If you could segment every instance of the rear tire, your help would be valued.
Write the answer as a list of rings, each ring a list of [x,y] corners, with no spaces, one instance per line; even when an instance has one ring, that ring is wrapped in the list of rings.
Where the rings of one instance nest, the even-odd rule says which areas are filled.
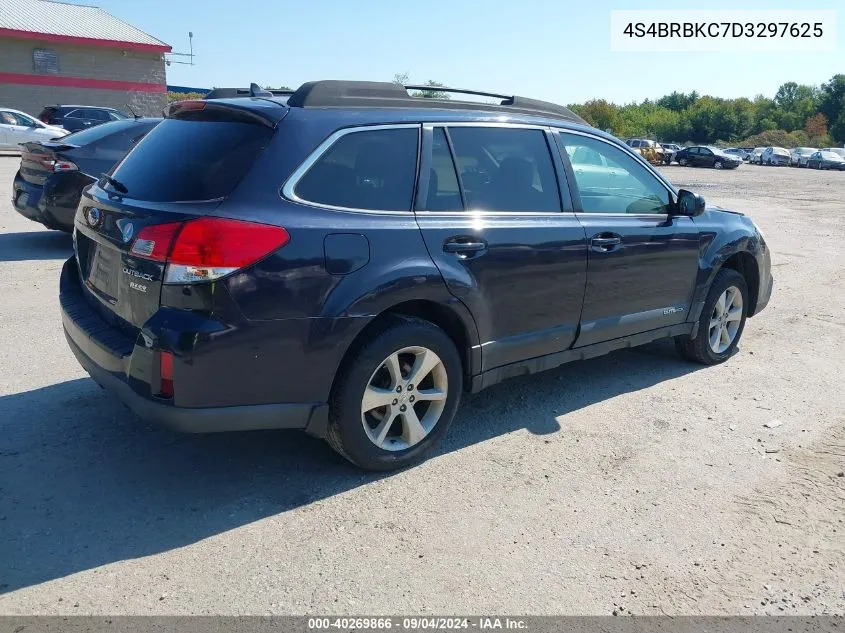
[[[421,460],[445,435],[455,415],[463,387],[463,375],[461,359],[452,341],[440,328],[422,319],[393,316],[370,336],[352,357],[342,363],[331,397],[327,441],[341,455],[360,468],[373,471],[383,471],[404,468]]]
[[[688,335],[675,337],[676,349],[683,358],[705,365],[712,365],[722,363],[734,353],[742,334],[747,316],[748,300],[748,289],[744,276],[732,269],[720,269],[713,281],[698,322],[698,331],[695,338]]]

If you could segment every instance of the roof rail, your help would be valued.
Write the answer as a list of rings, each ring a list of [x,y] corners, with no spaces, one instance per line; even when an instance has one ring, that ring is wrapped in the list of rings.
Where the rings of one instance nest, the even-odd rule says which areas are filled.
[[[248,88],[215,88],[206,94],[202,99],[216,99],[242,97],[259,96],[286,96],[294,94],[294,90],[278,90],[274,89],[264,90],[259,88],[259,92],[268,94],[252,94],[252,87]]]
[[[486,110],[514,112],[564,119],[577,123],[586,124],[583,119],[564,106],[518,96],[436,86],[405,86],[390,82],[326,80],[303,83],[288,99],[287,106],[295,107],[401,107]],[[472,95],[500,99],[501,103],[493,104],[443,99],[414,97],[409,94],[408,89]]]

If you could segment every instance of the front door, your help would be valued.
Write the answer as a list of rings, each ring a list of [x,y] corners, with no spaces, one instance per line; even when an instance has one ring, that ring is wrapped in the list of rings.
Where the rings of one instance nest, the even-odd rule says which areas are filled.
[[[687,319],[698,271],[699,237],[693,218],[670,215],[673,193],[643,162],[614,144],[594,136],[561,132],[558,136],[564,158],[570,162],[574,176],[573,196],[578,217],[585,229],[589,248],[586,290],[577,347],[682,323]]]
[[[424,129],[423,157],[416,216],[430,254],[440,270],[451,293],[468,307],[476,322],[482,344],[482,362],[484,370],[568,349],[575,339],[584,293],[587,256],[584,230],[572,211],[568,192],[560,190],[556,173],[563,168],[559,156],[553,155],[554,139],[545,128],[455,125],[446,127],[426,125]]]

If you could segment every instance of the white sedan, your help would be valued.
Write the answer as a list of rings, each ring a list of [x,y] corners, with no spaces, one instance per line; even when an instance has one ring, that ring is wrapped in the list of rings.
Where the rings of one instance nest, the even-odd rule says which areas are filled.
[[[67,135],[68,131],[61,127],[48,125],[25,113],[17,110],[0,107],[0,150],[9,150],[20,151],[19,144],[32,141],[43,141],[61,137]]]

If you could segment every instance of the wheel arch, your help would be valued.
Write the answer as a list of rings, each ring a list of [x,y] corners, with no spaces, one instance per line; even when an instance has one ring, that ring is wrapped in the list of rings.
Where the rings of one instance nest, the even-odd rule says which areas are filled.
[[[410,299],[389,306],[376,315],[355,337],[346,349],[335,373],[332,383],[332,390],[347,363],[368,340],[374,336],[393,319],[410,318],[422,319],[431,323],[443,330],[455,346],[461,359],[465,390],[469,388],[470,378],[480,371],[480,355],[477,330],[468,311],[458,302],[448,305],[429,299]]]
[[[755,313],[759,296],[760,278],[759,270],[756,260],[752,254],[746,251],[737,251],[726,259],[718,269],[726,268],[734,270],[742,275],[746,282],[749,294],[749,303],[747,313],[749,316]]]

